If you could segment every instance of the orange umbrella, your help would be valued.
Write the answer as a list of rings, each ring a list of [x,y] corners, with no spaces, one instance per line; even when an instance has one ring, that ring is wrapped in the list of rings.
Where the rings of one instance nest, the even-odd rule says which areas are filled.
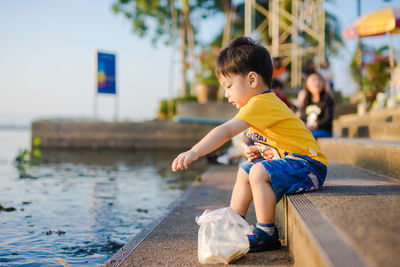
[[[391,34],[400,34],[400,7],[389,7],[382,9],[371,12],[365,15],[361,16],[351,23],[349,27],[344,30],[342,34],[344,39],[348,39],[358,37],[365,37],[381,35],[389,34],[390,41],[389,42],[389,56],[391,72],[393,76],[394,60],[392,42]]]
[[[400,33],[400,7],[389,7],[374,11],[365,15],[361,16],[351,23],[351,25],[343,31],[343,37],[346,39],[357,37],[366,37],[370,36],[383,35],[387,33],[393,34]]]

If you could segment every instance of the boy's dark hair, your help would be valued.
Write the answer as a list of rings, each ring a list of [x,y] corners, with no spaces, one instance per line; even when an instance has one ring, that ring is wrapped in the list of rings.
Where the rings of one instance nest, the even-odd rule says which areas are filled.
[[[273,68],[270,55],[267,49],[250,38],[242,36],[231,41],[228,46],[223,49],[219,54],[217,58],[215,71],[217,76],[229,76],[229,74],[246,75],[250,72],[253,71],[261,75],[264,82],[271,89],[271,84]]]

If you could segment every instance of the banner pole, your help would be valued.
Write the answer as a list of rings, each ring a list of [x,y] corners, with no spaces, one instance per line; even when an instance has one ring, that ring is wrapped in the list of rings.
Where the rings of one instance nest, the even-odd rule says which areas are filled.
[[[114,119],[116,123],[118,120],[119,106],[118,91],[117,70],[117,55],[115,52],[115,62],[114,60],[115,68],[115,75],[114,73],[115,81],[115,104]]]
[[[93,106],[93,119],[96,120],[97,120],[97,101],[98,83],[98,52],[96,51],[94,51],[95,55],[94,54],[95,62],[94,64],[95,68],[94,72],[95,74],[94,85],[94,89]]]
[[[114,114],[115,112],[114,119],[116,123],[118,120],[119,106],[119,102],[118,95],[116,92],[115,97],[115,109]]]

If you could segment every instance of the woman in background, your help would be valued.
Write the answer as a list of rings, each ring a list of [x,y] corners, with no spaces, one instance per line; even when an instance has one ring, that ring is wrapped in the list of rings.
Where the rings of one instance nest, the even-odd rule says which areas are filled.
[[[312,133],[315,138],[324,137],[332,137],[332,126],[334,106],[334,102],[332,97],[329,93],[325,88],[325,83],[323,78],[317,73],[311,73],[307,78],[305,82],[305,88],[304,93],[303,100],[300,106],[300,115],[301,119],[305,122],[307,127]]]

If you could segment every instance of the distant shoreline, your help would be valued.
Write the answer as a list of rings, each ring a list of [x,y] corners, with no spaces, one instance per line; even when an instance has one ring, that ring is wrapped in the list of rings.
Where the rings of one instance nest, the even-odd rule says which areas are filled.
[[[30,129],[30,126],[26,125],[0,125],[0,130],[26,130]]]

